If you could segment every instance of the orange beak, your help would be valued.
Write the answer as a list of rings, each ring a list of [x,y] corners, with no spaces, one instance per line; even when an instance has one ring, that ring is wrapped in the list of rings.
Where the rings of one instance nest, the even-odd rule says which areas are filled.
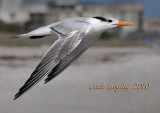
[[[121,26],[130,26],[135,24],[133,23],[121,21],[120,20],[118,24],[114,24],[114,25]]]

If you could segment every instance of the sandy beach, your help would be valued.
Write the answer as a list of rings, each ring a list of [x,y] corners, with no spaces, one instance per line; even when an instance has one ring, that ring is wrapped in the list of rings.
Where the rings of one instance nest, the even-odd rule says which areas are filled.
[[[147,47],[91,47],[75,62],[68,68],[58,76],[46,85],[43,80],[21,97],[13,102],[14,95],[16,94],[19,88],[23,85],[39,62],[41,58],[45,53],[49,46],[45,45],[38,47],[11,47],[0,47],[0,113],[45,113],[43,112],[51,113],[76,113],[98,113],[96,112],[105,113],[103,112],[112,113],[155,113],[159,113],[160,109],[160,65],[160,54],[155,49]],[[110,83],[115,83],[113,84],[120,85],[124,84],[130,86],[129,90],[125,91],[123,88],[116,90],[115,92],[113,88],[109,89],[107,88]],[[149,87],[145,89],[132,89],[136,84],[145,83],[150,83]],[[89,89],[89,87],[95,83],[99,85],[105,83],[104,89]]]

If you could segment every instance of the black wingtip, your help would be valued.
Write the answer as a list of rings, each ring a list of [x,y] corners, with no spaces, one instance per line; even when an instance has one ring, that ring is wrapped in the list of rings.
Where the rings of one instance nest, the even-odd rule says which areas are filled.
[[[14,100],[15,100],[19,97],[14,97],[13,101]]]
[[[45,78],[44,84],[48,83],[49,81],[46,79]]]
[[[43,81],[45,81],[44,84],[48,83],[51,79],[49,78],[47,78]]]
[[[19,92],[15,95],[13,100],[15,100],[21,96],[20,92]]]
[[[15,100],[20,96],[17,96],[15,95],[13,100]]]

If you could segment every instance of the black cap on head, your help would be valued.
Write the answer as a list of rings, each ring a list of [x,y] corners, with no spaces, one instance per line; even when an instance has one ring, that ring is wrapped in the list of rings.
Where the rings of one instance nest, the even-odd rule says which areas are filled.
[[[106,18],[102,17],[101,17],[95,16],[97,17],[92,17],[98,19],[102,21],[106,21]]]

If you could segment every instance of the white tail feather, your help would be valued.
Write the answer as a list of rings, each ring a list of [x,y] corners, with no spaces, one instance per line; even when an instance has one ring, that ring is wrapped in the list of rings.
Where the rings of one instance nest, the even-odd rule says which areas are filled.
[[[24,34],[20,35],[14,36],[10,38],[9,39],[22,38],[31,37],[27,34]]]

